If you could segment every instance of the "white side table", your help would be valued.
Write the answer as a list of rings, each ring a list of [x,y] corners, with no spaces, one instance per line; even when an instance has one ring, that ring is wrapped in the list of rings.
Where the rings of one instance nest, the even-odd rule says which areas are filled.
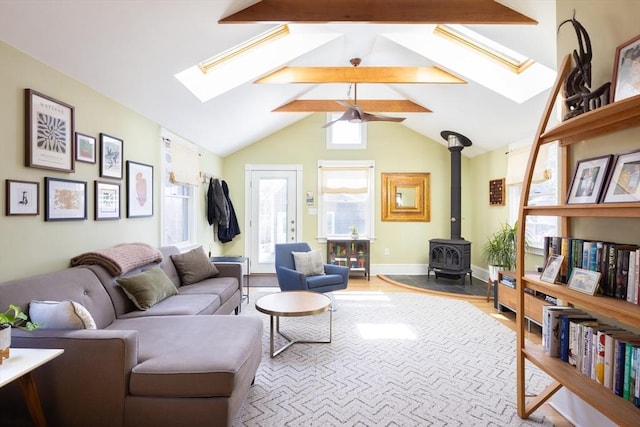
[[[41,366],[62,354],[65,351],[61,349],[40,349],[18,348],[11,348],[9,358],[5,359],[0,367],[0,388],[16,380],[17,380],[35,426],[40,427],[46,427],[46,422],[40,401],[35,382],[31,373],[35,369]]]

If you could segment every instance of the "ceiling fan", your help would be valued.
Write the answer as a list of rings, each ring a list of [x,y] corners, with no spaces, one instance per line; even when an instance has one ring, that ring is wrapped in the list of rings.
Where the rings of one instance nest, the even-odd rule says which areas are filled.
[[[326,128],[339,121],[347,121],[351,123],[358,123],[376,121],[401,122],[406,119],[403,117],[392,117],[373,114],[364,111],[357,105],[357,83],[353,83],[354,91],[354,103],[352,104],[339,100],[335,101],[347,109],[346,110],[341,117],[325,124],[322,128]],[[350,62],[355,68],[360,64],[361,60],[360,58],[352,58]]]

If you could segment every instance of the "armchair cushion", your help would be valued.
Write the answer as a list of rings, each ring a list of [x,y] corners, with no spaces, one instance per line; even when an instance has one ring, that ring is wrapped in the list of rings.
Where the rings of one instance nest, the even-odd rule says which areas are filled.
[[[140,310],[146,310],[161,301],[171,296],[178,294],[177,288],[165,273],[159,267],[154,267],[139,274],[128,277],[118,278],[117,282],[126,294],[136,306]]]
[[[185,253],[177,255],[171,255],[171,258],[179,274],[182,285],[190,285],[215,276],[219,274],[218,270],[205,254],[204,250],[201,246]]]
[[[324,275],[324,267],[321,253],[319,249],[318,249],[307,252],[292,252],[293,258],[294,258],[295,270],[307,276]]]

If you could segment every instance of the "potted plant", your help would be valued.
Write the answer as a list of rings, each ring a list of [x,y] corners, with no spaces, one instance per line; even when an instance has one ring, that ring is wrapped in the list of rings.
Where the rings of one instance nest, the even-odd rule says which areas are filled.
[[[31,331],[37,329],[39,325],[30,321],[29,320],[27,314],[23,312],[21,308],[12,304],[10,304],[8,309],[4,312],[0,312],[0,364],[2,363],[2,359],[9,358],[9,350],[11,343],[11,328],[15,327]]]
[[[483,247],[482,251],[489,264],[489,269],[490,279],[494,281],[498,280],[498,270],[511,270],[515,267],[516,257],[517,222],[512,226],[508,224],[503,224],[489,239]]]
[[[354,225],[349,227],[351,234],[351,238],[355,240],[356,238],[357,240],[359,236],[358,231],[358,230],[357,226]]]

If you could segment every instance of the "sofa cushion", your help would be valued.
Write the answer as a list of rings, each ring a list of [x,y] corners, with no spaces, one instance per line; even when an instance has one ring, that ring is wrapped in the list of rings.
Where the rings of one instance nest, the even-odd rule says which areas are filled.
[[[139,274],[128,277],[121,277],[116,280],[126,294],[136,306],[139,310],[146,310],[161,301],[172,295],[176,295],[178,291],[172,282],[160,268],[152,268]]]
[[[96,324],[93,318],[87,309],[79,303],[70,300],[60,301],[42,301],[32,300],[29,305],[29,316],[32,322],[38,323],[40,329],[96,329]]]
[[[177,255],[172,255],[171,258],[179,274],[182,285],[190,285],[205,279],[216,276],[219,272],[206,255],[202,246],[185,253]]]
[[[216,295],[208,295],[204,294],[198,295],[186,295],[178,294],[165,299],[146,310],[134,310],[130,312],[122,314],[117,317],[123,319],[141,317],[184,315],[211,315],[215,313],[221,305],[220,298]]]
[[[130,394],[134,396],[157,397],[201,397],[230,396],[237,384],[242,381],[237,376],[255,374],[247,369],[256,354],[262,355],[262,344],[263,326],[262,319],[254,316],[173,316],[171,317],[148,317],[132,319],[118,319],[109,327],[121,330],[137,330],[139,338],[139,362],[132,371],[129,386]]]
[[[292,252],[294,259],[295,270],[307,276],[319,275],[324,274],[324,266],[321,253],[319,249],[315,249],[308,252]]]
[[[232,298],[235,293],[239,291],[239,286],[235,277],[217,277],[215,278],[207,279],[195,284],[184,286],[180,288],[180,294],[183,295],[207,294],[218,295],[220,298],[221,304],[223,304],[231,298]]]

